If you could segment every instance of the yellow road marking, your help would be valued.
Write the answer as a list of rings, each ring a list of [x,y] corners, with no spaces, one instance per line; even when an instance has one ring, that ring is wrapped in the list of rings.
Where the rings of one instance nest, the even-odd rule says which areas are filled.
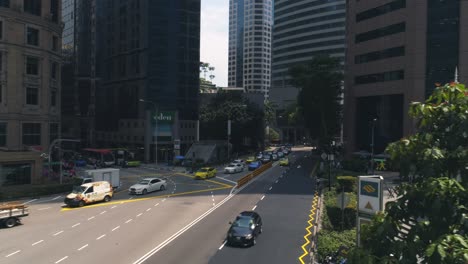
[[[182,192],[181,193],[167,194],[149,197],[144,198],[140,198],[128,200],[122,200],[105,203],[95,204],[79,208],[64,208],[60,210],[63,211],[68,211],[87,208],[92,208],[111,205],[126,203],[136,202],[138,201],[149,200],[158,198],[169,197],[180,196],[184,195],[197,193],[208,192],[217,190],[221,190],[229,188],[233,187],[232,186],[226,187],[222,187],[212,188],[194,191]]]
[[[203,181],[210,182],[223,186],[228,187],[234,187],[231,185],[220,182],[212,180],[206,179]],[[192,178],[193,180],[194,176],[188,174],[180,173],[175,173],[175,175],[182,176],[190,178]]]
[[[313,220],[315,219],[315,215],[317,208],[318,196],[318,192],[316,191],[314,195],[314,197],[311,208],[309,216],[308,225],[306,229],[305,229],[307,233],[304,237],[304,238],[306,242],[301,247],[304,253],[298,258],[300,262],[300,263],[305,264],[303,258],[309,254],[309,250],[305,248],[310,244],[309,236],[312,234],[310,230],[313,226]]]

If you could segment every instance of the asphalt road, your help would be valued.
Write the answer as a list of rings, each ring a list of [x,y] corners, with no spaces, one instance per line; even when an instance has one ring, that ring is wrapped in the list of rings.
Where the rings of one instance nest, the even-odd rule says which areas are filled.
[[[255,181],[251,183],[234,196],[228,201],[178,237],[164,248],[156,246],[146,256],[135,263],[163,263],[167,264],[184,263],[202,264],[207,263],[217,264],[234,263],[276,263],[281,264],[288,263],[299,263],[298,258],[303,253],[301,247],[305,241],[303,237],[305,234],[315,187],[314,181],[309,177],[313,165],[311,160],[302,158],[306,153],[296,153],[291,155],[298,156],[298,161],[289,169],[278,167],[274,167],[262,175]],[[264,225],[263,232],[257,240],[257,245],[249,248],[237,248],[225,246],[226,233],[229,227],[228,222],[234,219],[238,213],[245,210],[255,210],[262,216]]]

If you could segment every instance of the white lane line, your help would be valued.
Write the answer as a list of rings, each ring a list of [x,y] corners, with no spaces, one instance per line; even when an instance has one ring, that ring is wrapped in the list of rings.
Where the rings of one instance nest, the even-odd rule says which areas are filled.
[[[56,236],[64,232],[63,230],[61,231],[60,231],[54,234],[53,236]]]
[[[34,202],[35,201],[39,199],[33,199],[29,201],[28,201],[22,204],[25,204],[23,205]]]
[[[165,198],[161,201],[163,202],[167,199]]]
[[[136,215],[136,217],[140,217],[143,213],[139,213],[141,214]]]
[[[46,210],[51,208],[52,207],[48,207],[44,208],[39,208],[38,211]]]
[[[131,219],[130,219],[125,222],[126,224],[131,222],[133,220]]]
[[[107,235],[104,234],[102,235],[97,238],[95,239],[98,240],[99,240]]]
[[[257,207],[257,205],[255,205],[252,209],[253,212]]]
[[[133,197],[130,197],[129,200],[133,199]]]
[[[217,178],[231,183],[236,184],[237,184],[237,182],[226,179],[222,177],[215,177]]]
[[[9,254],[9,255],[4,256],[7,257],[7,258],[16,254],[22,251],[20,250],[18,250],[14,252]]]
[[[58,199],[62,197],[63,196],[58,196],[56,197],[50,200],[53,200],[51,201]]]
[[[66,256],[61,259],[55,262],[55,264],[57,264],[68,258],[68,256]]]
[[[91,216],[93,217],[88,218],[88,221],[94,219],[95,217],[96,216]]]
[[[262,201],[265,197],[265,196],[264,194],[261,198]]]
[[[78,223],[74,225],[71,227],[73,228],[80,225],[80,223]]]
[[[113,209],[117,207],[117,205],[116,207],[115,205],[110,208]]]
[[[45,240],[42,240],[38,241],[32,244],[32,246],[34,246],[38,244],[43,242]]]
[[[108,211],[104,211],[100,213],[101,215],[106,213]]]
[[[151,210],[151,208],[149,208],[146,210],[147,212]]]
[[[297,169],[301,168],[301,165],[299,165],[298,164]]]
[[[272,190],[272,187],[270,187],[269,190]]]
[[[154,205],[155,207],[159,205],[159,203],[158,203]]]
[[[225,245],[227,242],[228,241],[224,241],[223,243],[219,248],[219,250],[223,250],[222,249]]]
[[[78,251],[80,251],[85,248],[88,247],[88,244],[85,245],[78,249]]]
[[[213,201],[213,206],[215,206],[215,203]]]
[[[110,231],[112,232],[120,228],[120,226],[118,226],[114,228]]]

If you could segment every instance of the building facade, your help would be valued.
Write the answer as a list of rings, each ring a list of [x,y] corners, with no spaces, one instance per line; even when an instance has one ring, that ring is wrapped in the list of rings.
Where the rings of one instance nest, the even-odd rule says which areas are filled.
[[[298,88],[293,86],[288,71],[292,66],[309,62],[317,55],[328,55],[339,59],[344,63],[345,54],[346,0],[300,0],[296,1],[286,0],[276,0],[274,6],[274,18],[272,60],[272,71],[270,100],[277,109],[277,127],[280,133],[281,139],[285,142],[295,143],[299,141],[308,140],[308,134],[301,123],[293,126],[288,124],[285,111],[297,102]]]
[[[41,153],[46,153],[50,143],[60,135],[61,49],[61,1],[55,0],[46,1],[32,0],[10,0],[0,2],[0,167],[0,185],[28,184],[38,182],[42,168]]]
[[[441,1],[380,0],[376,1],[352,1],[348,6],[347,54],[345,88],[345,138],[348,151],[371,150],[372,129],[374,129],[375,153],[381,153],[389,143],[415,132],[415,122],[408,116],[409,104],[414,101],[424,101],[434,88],[436,83],[446,83],[454,80],[455,69],[458,68],[460,82],[466,82],[468,78],[468,15],[461,10],[468,10],[468,2],[459,0]]]
[[[153,1],[135,0],[117,1],[116,0],[96,1],[96,43],[95,134],[96,143],[103,146],[126,147],[145,150],[146,158],[151,154],[154,160],[153,150],[156,141],[158,145],[158,160],[174,154],[174,140],[181,139],[182,153],[184,148],[196,139],[196,131],[194,123],[198,118],[200,25],[200,0]],[[155,113],[171,116],[172,122],[159,122],[157,130],[150,120],[150,116],[155,117]]]
[[[269,95],[271,76],[271,45],[273,18],[273,7],[272,0],[230,0],[229,5],[229,28],[228,83],[228,87],[243,87],[247,93],[262,93],[267,99]]]

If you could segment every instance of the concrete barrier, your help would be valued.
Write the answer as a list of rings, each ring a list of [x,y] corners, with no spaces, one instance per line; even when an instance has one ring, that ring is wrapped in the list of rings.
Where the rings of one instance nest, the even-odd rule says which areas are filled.
[[[263,165],[257,169],[243,177],[237,181],[237,188],[239,188],[247,183],[254,178],[259,175],[263,172],[272,167],[272,162],[268,162],[268,163]]]

